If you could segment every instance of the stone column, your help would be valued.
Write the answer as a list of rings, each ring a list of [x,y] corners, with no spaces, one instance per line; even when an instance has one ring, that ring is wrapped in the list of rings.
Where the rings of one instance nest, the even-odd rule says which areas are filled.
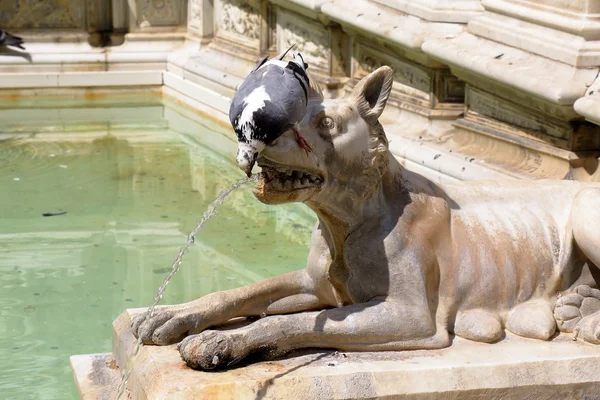
[[[50,0],[40,0],[36,1],[22,0],[15,0],[13,1],[0,1],[0,15],[2,18],[2,28],[14,32],[20,32],[28,30],[43,32],[46,36],[60,32],[62,36],[71,37],[87,33],[86,20],[86,0],[74,0],[70,1]]]
[[[485,13],[468,22],[468,31],[454,38],[438,39],[423,43],[424,52],[450,65],[453,74],[466,81],[465,116],[456,121],[451,145],[457,150],[486,161],[488,166],[522,178],[548,178],[590,180],[600,180],[600,173],[585,167],[600,149],[600,127],[583,119],[574,109],[574,104],[594,81],[598,74],[600,62],[600,2],[593,0],[483,0]]]
[[[193,38],[204,39],[212,38],[214,33],[214,0],[189,0],[188,9],[188,36]]]

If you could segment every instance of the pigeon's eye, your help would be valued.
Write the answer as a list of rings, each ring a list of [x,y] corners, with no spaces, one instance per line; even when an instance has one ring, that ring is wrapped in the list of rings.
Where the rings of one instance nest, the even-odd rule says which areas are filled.
[[[328,117],[323,117],[319,123],[319,128],[326,130],[329,130],[334,128],[335,124],[334,120],[332,118]]]

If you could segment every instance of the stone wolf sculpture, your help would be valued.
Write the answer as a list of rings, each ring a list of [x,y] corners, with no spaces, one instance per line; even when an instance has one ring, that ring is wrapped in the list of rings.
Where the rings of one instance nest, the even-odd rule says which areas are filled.
[[[500,341],[506,329],[520,336],[548,340],[559,330],[576,333],[587,342],[600,344],[600,290],[596,289],[600,281],[600,184],[569,181],[506,181],[436,184],[403,168],[388,149],[386,134],[378,121],[392,88],[393,70],[383,66],[361,80],[345,99],[325,100],[317,87],[313,87],[304,119],[299,126],[313,150],[314,157],[300,150],[291,130],[269,145],[257,160],[264,172],[253,193],[263,203],[305,202],[318,216],[305,268],[234,290],[213,293],[185,304],[161,307],[147,325],[145,313],[133,319],[133,332],[147,344],[164,345],[179,342],[181,356],[191,368],[210,369],[232,365],[254,352],[272,358],[300,348],[333,348],[345,351],[365,351],[445,348],[451,344],[452,334],[480,342]],[[238,329],[210,330],[234,317],[262,317]]]

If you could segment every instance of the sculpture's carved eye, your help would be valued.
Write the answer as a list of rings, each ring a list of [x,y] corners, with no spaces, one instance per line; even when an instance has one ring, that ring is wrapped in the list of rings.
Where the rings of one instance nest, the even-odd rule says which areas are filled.
[[[319,123],[319,128],[323,130],[330,130],[334,128],[335,127],[335,123],[333,119],[329,117],[325,117],[321,119]]]

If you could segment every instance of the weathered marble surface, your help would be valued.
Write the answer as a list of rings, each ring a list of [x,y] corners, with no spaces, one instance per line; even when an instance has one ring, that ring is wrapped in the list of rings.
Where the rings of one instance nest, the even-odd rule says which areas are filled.
[[[526,398],[539,400],[560,398],[565,400],[596,399],[600,390],[600,347],[580,342],[574,343],[570,337],[562,335],[549,342],[524,339],[510,334],[499,343],[489,345],[455,338],[452,347],[440,350],[370,353],[336,352],[330,351],[296,354],[288,358],[245,366],[224,372],[197,372],[186,367],[174,346],[161,347],[151,346],[144,347],[134,364],[131,392],[132,398],[139,399],[278,399],[360,399],[369,398],[469,400],[486,399],[520,400]],[[115,380],[94,380],[94,376],[105,376],[106,370],[98,355],[72,356],[71,365],[80,372],[75,377],[84,400],[103,399],[102,394]],[[132,317],[142,309],[125,311],[113,324],[114,349],[120,366],[126,361],[134,342],[129,325]],[[101,358],[110,362],[110,357]]]

